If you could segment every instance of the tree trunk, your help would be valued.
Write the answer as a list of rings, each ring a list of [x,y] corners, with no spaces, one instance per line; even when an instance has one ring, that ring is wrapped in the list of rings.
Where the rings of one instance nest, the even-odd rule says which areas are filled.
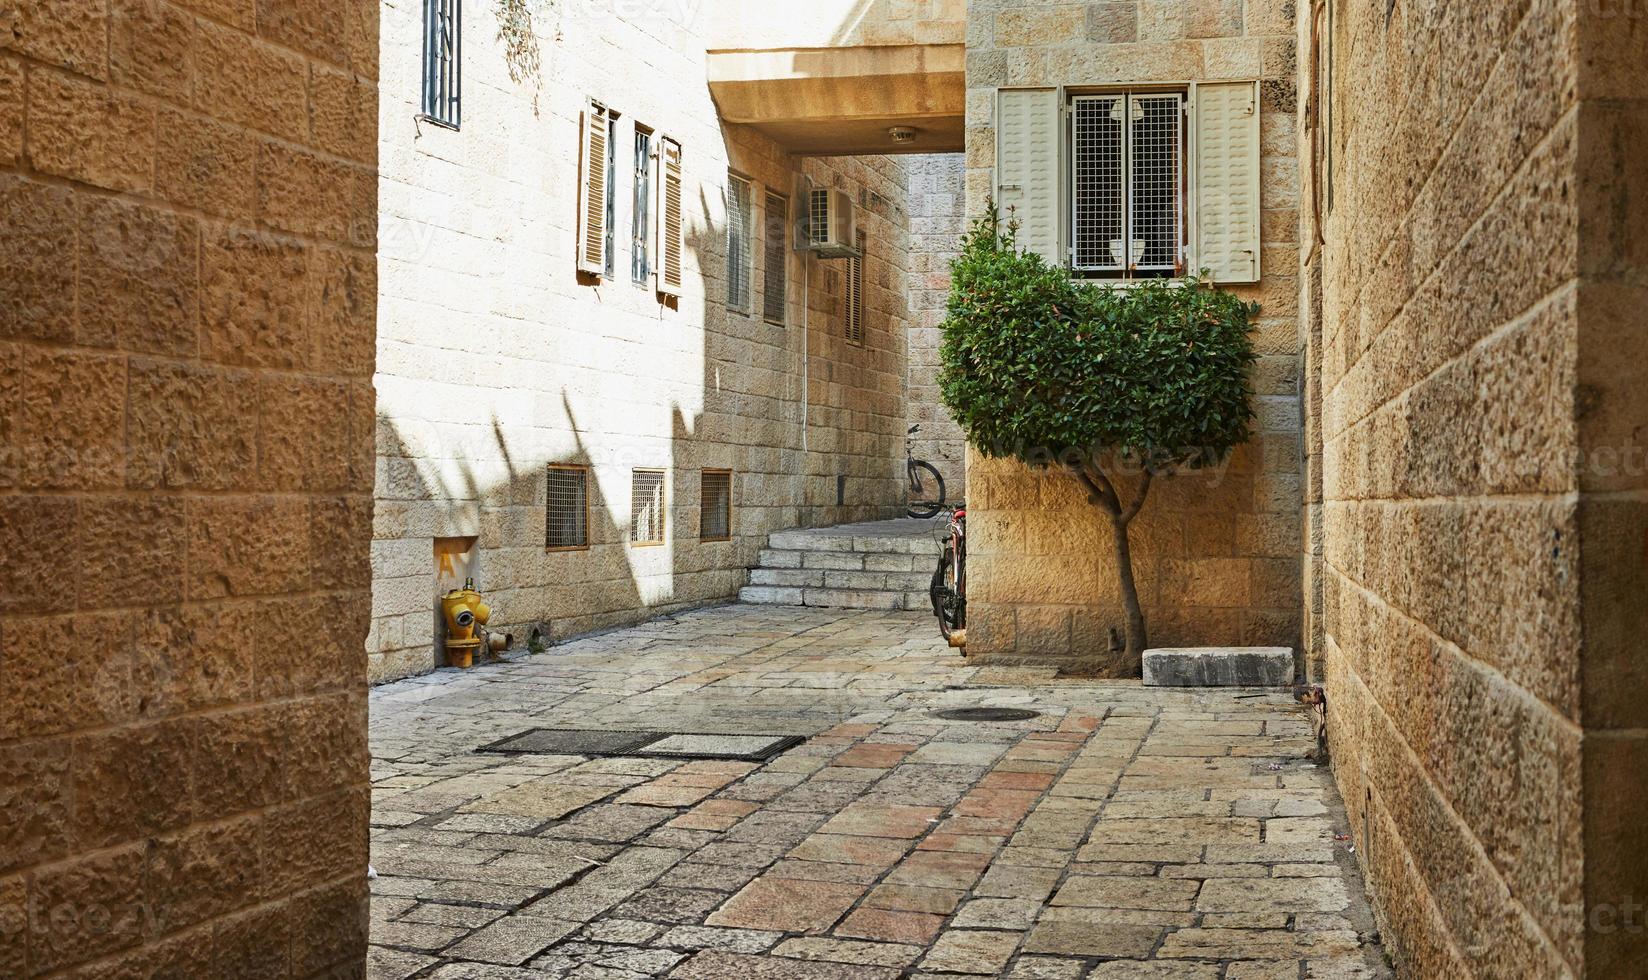
[[[1119,583],[1126,620],[1124,656],[1129,677],[1142,674],[1142,655],[1148,642],[1145,619],[1139,601],[1131,557],[1129,535],[1130,520],[1118,515],[1112,518]]]
[[[1142,675],[1142,655],[1148,642],[1145,619],[1139,601],[1132,563],[1129,536],[1129,525],[1143,507],[1156,474],[1155,470],[1146,467],[1142,473],[1131,501],[1124,506],[1114,484],[1098,465],[1080,466],[1072,465],[1070,469],[1077,479],[1087,488],[1090,500],[1111,516],[1119,583],[1126,621],[1124,663],[1129,675]]]

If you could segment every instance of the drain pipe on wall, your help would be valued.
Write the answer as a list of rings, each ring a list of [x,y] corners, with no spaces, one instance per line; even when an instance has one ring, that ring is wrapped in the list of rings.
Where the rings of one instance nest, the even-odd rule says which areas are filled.
[[[804,273],[803,297],[802,364],[801,392],[802,412],[801,419],[802,479],[805,480],[805,456],[808,450],[809,406],[809,343],[810,280],[811,250],[803,251]]]

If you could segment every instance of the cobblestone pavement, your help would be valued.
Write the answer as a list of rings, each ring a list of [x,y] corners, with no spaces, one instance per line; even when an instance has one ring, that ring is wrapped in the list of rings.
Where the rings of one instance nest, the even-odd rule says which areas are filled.
[[[1345,816],[1327,771],[1309,763],[1310,721],[1285,695],[1147,690],[1130,684],[1056,680],[1048,669],[972,667],[937,641],[931,618],[917,614],[728,605],[578,641],[515,662],[400,681],[372,693],[374,790],[371,976],[385,978],[866,978],[970,976],[1259,980],[1388,976],[1352,857],[1340,841]],[[478,754],[476,748],[529,728],[553,726],[810,736],[768,763]],[[930,714],[943,707],[1030,706],[1042,716],[1009,723],[949,723]]]

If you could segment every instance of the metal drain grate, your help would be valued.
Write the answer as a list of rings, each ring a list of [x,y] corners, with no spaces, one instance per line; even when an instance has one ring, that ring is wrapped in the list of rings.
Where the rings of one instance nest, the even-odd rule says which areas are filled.
[[[538,728],[527,730],[481,747],[476,751],[490,753],[597,756],[617,756],[750,761],[765,761],[806,740],[800,735],[759,735]]]
[[[991,707],[970,707],[939,710],[931,713],[933,717],[954,721],[993,722],[1020,721],[1039,717],[1041,712],[1025,709]]]

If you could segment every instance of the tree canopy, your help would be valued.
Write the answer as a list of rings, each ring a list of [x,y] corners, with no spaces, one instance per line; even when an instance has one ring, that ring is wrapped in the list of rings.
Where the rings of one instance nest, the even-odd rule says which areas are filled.
[[[1144,280],[1122,287],[1083,282],[1034,253],[1018,250],[1013,230],[993,211],[970,227],[954,262],[941,350],[941,395],[972,444],[986,456],[1015,457],[1037,466],[1091,462],[1101,455],[1122,456],[1155,473],[1216,463],[1249,438],[1250,408],[1247,372],[1254,359],[1249,333],[1257,308],[1197,278]]]

